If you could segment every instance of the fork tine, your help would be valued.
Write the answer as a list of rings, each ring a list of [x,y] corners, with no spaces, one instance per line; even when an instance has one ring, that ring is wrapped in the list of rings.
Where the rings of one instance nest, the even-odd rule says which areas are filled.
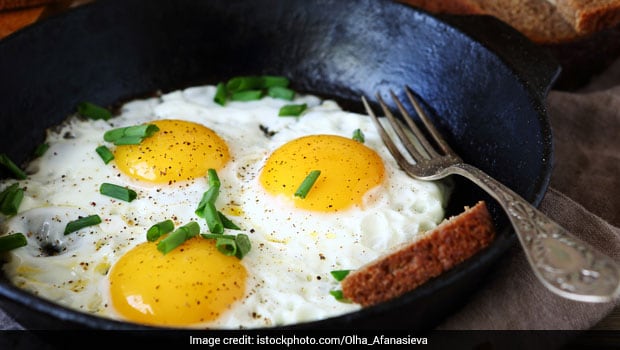
[[[361,98],[367,112],[374,124],[379,133],[379,134],[385,145],[396,161],[406,172],[411,174],[410,165],[409,161],[406,159],[398,149],[396,145],[386,131],[379,121],[377,117],[364,96],[361,97]]]
[[[426,151],[431,159],[440,155],[435,151],[433,146],[429,143],[427,139],[417,126],[398,98],[392,90],[389,91],[393,99],[404,118],[403,118],[416,138],[420,143],[424,151]]]
[[[434,139],[437,144],[445,154],[457,156],[454,152],[449,146],[448,144],[435,127],[426,113],[422,109],[420,104],[411,92],[410,86],[406,86],[405,92],[420,118],[431,135]]]
[[[405,133],[403,129],[385,103],[381,97],[377,92],[376,96],[379,103],[392,128],[393,128],[397,135],[400,141],[406,149],[416,162],[418,162],[428,157],[419,152],[413,144],[410,139]]]

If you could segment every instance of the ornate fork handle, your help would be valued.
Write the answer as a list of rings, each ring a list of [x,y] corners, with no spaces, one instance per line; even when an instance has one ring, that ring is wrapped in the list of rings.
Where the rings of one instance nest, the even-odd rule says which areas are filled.
[[[560,295],[575,300],[593,302],[605,302],[610,301],[620,293],[620,267],[615,261],[568,232],[514,192],[476,167],[462,163],[449,166],[450,172],[464,176],[480,186],[499,202],[505,211],[524,249],[526,256],[536,275],[546,286]]]

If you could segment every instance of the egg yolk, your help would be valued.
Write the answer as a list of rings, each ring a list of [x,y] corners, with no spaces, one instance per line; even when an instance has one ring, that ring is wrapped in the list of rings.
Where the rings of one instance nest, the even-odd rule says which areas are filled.
[[[177,120],[158,120],[150,123],[156,125],[160,130],[150,137],[146,138],[138,145],[123,145],[117,146],[114,152],[117,167],[125,174],[135,179],[156,183],[170,183],[204,176],[209,168],[220,169],[227,163],[230,157],[227,145],[214,131],[202,125],[192,122]]]
[[[385,170],[382,160],[376,152],[359,142],[349,138],[333,135],[312,135],[293,140],[285,144],[273,152],[268,159],[259,177],[262,186],[270,193],[276,195],[281,194],[293,199],[296,207],[308,210],[326,212],[333,212],[350,207],[356,204],[361,204],[365,194],[383,181]],[[312,170],[317,170],[321,172],[317,180],[311,188],[305,198],[298,197],[294,195],[300,185]]]
[[[245,292],[246,270],[235,256],[227,256],[218,251],[213,240],[208,240],[201,237],[194,237],[165,255],[156,249],[157,243],[147,242],[138,245],[126,254],[115,264],[110,273],[110,291],[113,308],[128,320],[144,324],[177,326],[194,324],[217,319],[221,313],[229,309],[234,302],[242,298]]]

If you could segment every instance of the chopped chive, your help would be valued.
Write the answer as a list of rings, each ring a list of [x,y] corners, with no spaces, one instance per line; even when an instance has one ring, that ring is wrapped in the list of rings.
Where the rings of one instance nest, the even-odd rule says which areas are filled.
[[[115,158],[113,154],[106,146],[103,145],[96,148],[97,155],[98,154],[106,165],[107,164]]]
[[[312,170],[306,177],[296,191],[294,195],[301,198],[305,198],[312,187],[316,181],[321,172],[319,171],[321,170]]]
[[[286,105],[281,107],[279,111],[279,116],[299,116],[306,110],[307,106],[307,104],[303,103],[305,104],[292,104]]]
[[[27,245],[27,240],[25,236],[21,233],[14,233],[4,236],[0,237],[0,252],[4,252],[12,250]]]
[[[218,250],[219,251],[225,255],[230,256],[236,255],[237,251],[237,246],[234,239],[226,238],[222,237],[217,239],[215,245]]]
[[[222,234],[206,233],[201,233],[200,236],[206,239],[218,239],[222,238],[233,239],[235,238],[235,235]]]
[[[245,234],[237,234],[235,240],[235,242],[237,246],[237,251],[236,256],[240,259],[242,259],[251,249],[251,243],[248,236]]]
[[[284,87],[284,88],[288,87],[288,86],[290,82],[288,78],[281,76],[274,76],[264,75],[266,76],[262,76],[262,87],[267,88],[276,87]]]
[[[237,230],[241,230],[242,229],[238,226],[223,214],[219,211],[218,210],[218,214],[222,223],[224,228],[229,229]]]
[[[217,84],[216,91],[214,98],[214,101],[219,104],[223,106],[226,104],[227,94],[228,94],[225,83],[221,82]]]
[[[64,231],[64,235],[74,232],[83,228],[99,224],[102,222],[100,217],[97,215],[92,215],[90,216],[82,217],[76,220],[69,222],[66,226]]]
[[[7,215],[15,215],[18,211],[20,205],[23,199],[24,193],[23,189],[19,187],[18,183],[14,183],[1,192],[0,193],[0,213]]]
[[[218,188],[221,184],[219,178],[215,169],[211,168],[209,168],[207,172],[208,178],[208,182],[209,186],[218,186]]]
[[[7,187],[1,192],[0,193],[0,203],[2,203],[7,196],[9,192],[14,191],[19,186],[18,183],[15,183]]]
[[[215,202],[218,196],[219,192],[219,186],[212,186],[206,191],[204,193],[195,212],[196,215],[202,218],[206,218],[205,217],[206,204],[209,203],[215,204]]]
[[[178,228],[172,232],[165,238],[160,241],[157,246],[157,249],[164,254],[168,253],[180,245],[187,240],[199,234],[200,230],[200,226],[196,222],[192,221]]]
[[[125,136],[115,140],[113,143],[118,146],[123,145],[137,145],[141,143],[144,139],[143,137],[135,136]]]
[[[0,153],[0,164],[4,166],[10,171],[12,172],[14,176],[18,179],[26,179],[26,175],[24,171],[19,168],[6,154],[2,153],[1,155]]]
[[[248,236],[245,234],[232,235],[216,234],[201,234],[202,237],[206,239],[216,239],[216,246],[220,252],[226,255],[234,255],[241,260],[251,249],[251,243]]]
[[[210,232],[219,234],[224,232],[224,227],[221,219],[213,203],[209,202],[205,202],[205,207],[203,211],[204,217],[207,223]]]
[[[121,145],[138,144],[143,141],[144,138],[150,137],[158,131],[160,130],[156,125],[152,124],[145,124],[143,125],[139,125],[127,127],[118,128],[110,130],[104,133],[104,139],[105,141],[114,143],[116,145]]]
[[[259,100],[264,96],[264,92],[261,90],[245,90],[232,93],[231,97],[229,98],[233,101],[248,101]]]
[[[137,198],[137,193],[133,190],[120,186],[108,183],[102,183],[100,187],[100,193],[107,196],[126,201],[130,202]]]
[[[240,91],[253,90],[262,88],[264,83],[264,79],[260,77],[256,76],[243,76],[239,77],[235,77],[230,79],[226,84],[226,88],[228,92],[234,93]]]
[[[267,94],[271,97],[276,98],[287,100],[293,100],[295,93],[294,91],[285,87],[279,86],[273,86],[268,88]]]
[[[342,290],[333,290],[329,292],[337,301],[348,303],[351,302],[346,298],[345,298],[343,293]]]
[[[42,143],[37,146],[34,152],[35,157],[40,157],[45,154],[45,153],[49,148],[50,147],[48,143]]]
[[[349,274],[351,270],[334,270],[330,272],[336,281],[341,281]]]
[[[77,111],[81,116],[96,120],[99,119],[107,120],[111,118],[111,112],[104,108],[89,102],[83,102],[77,105]]]
[[[165,220],[154,225],[149,228],[147,232],[147,241],[152,242],[156,241],[159,237],[170,232],[174,230],[174,224],[172,220]]]
[[[362,131],[358,128],[359,129],[354,130],[352,138],[357,141],[361,143],[364,143],[365,141],[365,137]]]

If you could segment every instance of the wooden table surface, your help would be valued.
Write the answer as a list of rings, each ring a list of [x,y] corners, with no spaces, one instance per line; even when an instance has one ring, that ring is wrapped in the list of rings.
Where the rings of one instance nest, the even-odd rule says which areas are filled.
[[[0,39],[5,37],[18,30],[46,17],[89,2],[93,0],[66,1],[50,0],[0,0]],[[594,330],[620,331],[620,307],[617,307],[612,313],[595,325]]]

